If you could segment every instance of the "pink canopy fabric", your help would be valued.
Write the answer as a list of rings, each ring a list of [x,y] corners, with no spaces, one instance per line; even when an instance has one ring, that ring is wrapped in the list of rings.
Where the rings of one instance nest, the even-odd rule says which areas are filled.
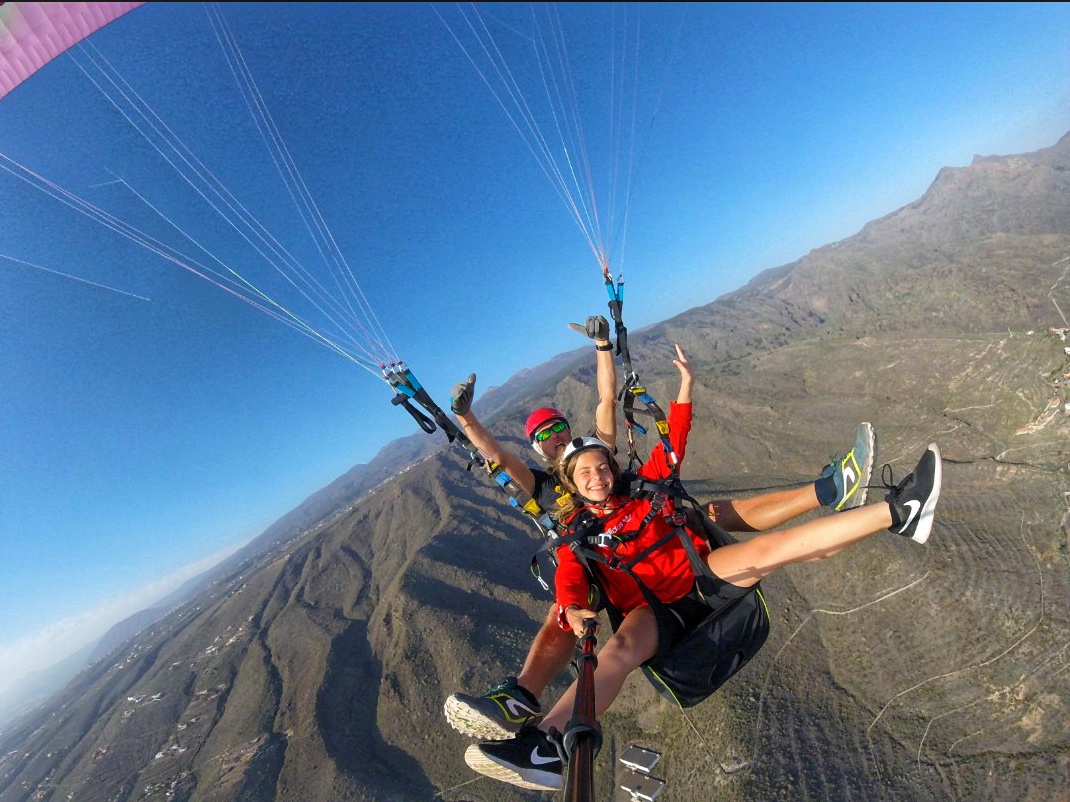
[[[0,2],[0,99],[53,58],[107,24],[144,3],[135,2]]]

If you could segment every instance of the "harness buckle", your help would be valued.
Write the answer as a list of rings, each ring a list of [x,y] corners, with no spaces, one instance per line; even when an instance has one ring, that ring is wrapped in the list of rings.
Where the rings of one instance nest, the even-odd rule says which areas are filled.
[[[614,540],[612,535],[601,533],[591,538],[591,540],[595,546],[608,548],[612,548]]]

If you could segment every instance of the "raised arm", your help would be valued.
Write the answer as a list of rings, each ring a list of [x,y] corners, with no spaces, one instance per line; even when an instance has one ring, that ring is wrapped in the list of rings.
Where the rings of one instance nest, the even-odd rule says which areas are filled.
[[[472,372],[467,381],[458,383],[451,391],[451,410],[456,416],[464,433],[474,445],[488,457],[501,465],[512,479],[529,494],[533,494],[535,487],[534,475],[529,467],[509,450],[505,449],[483,425],[471,410],[476,379],[476,375]]]
[[[612,345],[608,338],[608,323],[604,318],[599,316],[599,320],[604,324],[604,336],[595,338],[596,354],[596,371],[598,394],[598,401],[595,412],[595,436],[616,450],[617,416],[616,404],[617,384],[616,364]]]
[[[691,403],[692,391],[694,380],[694,374],[689,362],[679,343],[674,343],[677,354],[677,358],[672,361],[680,373],[680,386],[677,398],[675,403],[682,404],[687,404]]]
[[[617,378],[613,347],[609,337],[609,324],[605,316],[588,316],[585,327],[570,323],[571,328],[585,334],[594,341],[596,352],[596,378],[598,397],[594,419],[596,437],[615,449],[617,425],[616,408]]]
[[[679,344],[675,344],[677,356],[673,361],[680,373],[680,386],[677,397],[670,405],[668,414],[669,438],[677,458],[681,463],[685,456],[692,418],[691,399],[694,380],[693,372],[685,354]],[[665,478],[670,474],[671,468],[668,463],[663,443],[659,442],[652,451],[650,459],[640,467],[638,472],[642,475],[651,478]]]

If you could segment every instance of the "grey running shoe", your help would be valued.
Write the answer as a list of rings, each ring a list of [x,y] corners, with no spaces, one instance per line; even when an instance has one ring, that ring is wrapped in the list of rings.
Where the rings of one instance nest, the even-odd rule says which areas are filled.
[[[939,448],[933,442],[927,448],[913,472],[887,493],[886,500],[891,508],[893,523],[889,530],[920,543],[925,543],[931,531],[935,509],[941,489],[942,475],[942,462]]]
[[[474,744],[465,751],[465,761],[470,768],[484,775],[525,788],[540,790],[559,790],[563,788],[564,761],[562,748],[556,738],[534,727],[524,728],[513,740]]]
[[[525,725],[538,723],[542,716],[540,704],[527,690],[518,685],[516,677],[509,677],[479,697],[456,692],[446,699],[444,710],[445,716],[454,729],[470,737],[492,740],[512,739]]]
[[[859,425],[854,448],[843,457],[836,456],[832,458],[821,474],[822,478],[833,477],[837,493],[835,500],[829,505],[838,511],[860,506],[865,503],[876,452],[876,435],[871,423],[864,422]]]

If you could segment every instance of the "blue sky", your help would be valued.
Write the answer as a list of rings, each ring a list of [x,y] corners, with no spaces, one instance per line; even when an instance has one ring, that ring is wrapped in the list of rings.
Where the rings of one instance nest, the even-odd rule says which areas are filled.
[[[749,4],[565,5],[558,9],[489,3],[462,17],[457,6],[432,4],[247,4],[224,4],[222,14],[312,199],[394,350],[443,404],[453,383],[475,370],[483,390],[582,342],[565,324],[606,310],[601,268],[561,192],[492,94],[495,74],[473,65],[481,50],[463,36],[469,24],[485,24],[552,152],[561,154],[562,140],[545,108],[544,79],[572,82],[585,151],[591,166],[602,239],[627,282],[626,323],[636,329],[732,291],[766,268],[785,264],[919,198],[943,166],[967,166],[975,155],[1015,154],[1049,146],[1070,130],[1070,7],[1066,4]],[[194,253],[170,225],[179,225],[236,273],[285,304],[302,304],[300,294],[259,258],[129,123],[80,68],[105,59],[229,191],[311,272],[319,271],[314,247],[242,99],[204,6],[153,2],[127,14],[52,62],[0,101],[0,192],[6,217],[0,231],[0,538],[0,689],[22,671],[45,665],[254,536],[310,495],[391,440],[418,431],[374,373],[18,178],[30,169],[136,229]],[[534,44],[555,31],[565,44],[569,68],[534,60]]]

